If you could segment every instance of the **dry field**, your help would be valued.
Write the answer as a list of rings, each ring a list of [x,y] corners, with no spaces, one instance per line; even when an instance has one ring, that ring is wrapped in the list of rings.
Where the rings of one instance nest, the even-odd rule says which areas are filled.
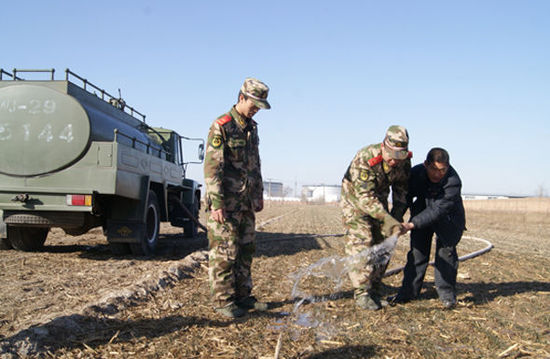
[[[11,250],[0,252],[0,357],[113,358],[274,358],[283,358],[550,358],[550,202],[543,200],[509,207],[490,201],[467,202],[467,231],[458,248],[461,256],[478,250],[486,246],[474,238],[485,238],[495,246],[489,253],[460,263],[458,294],[459,304],[454,310],[442,310],[433,287],[433,269],[429,269],[420,300],[374,312],[355,309],[350,281],[340,273],[343,242],[338,206],[269,203],[258,216],[257,254],[253,263],[254,295],[272,304],[268,313],[251,312],[242,319],[229,320],[214,313],[209,304],[206,255],[204,233],[195,241],[183,241],[180,229],[167,226],[162,227],[162,255],[155,258],[112,257],[100,230],[77,237],[69,237],[59,230],[51,231],[43,252],[25,253]],[[406,236],[399,240],[389,268],[403,266],[408,244]],[[385,277],[386,294],[394,294],[400,284],[402,274]]]

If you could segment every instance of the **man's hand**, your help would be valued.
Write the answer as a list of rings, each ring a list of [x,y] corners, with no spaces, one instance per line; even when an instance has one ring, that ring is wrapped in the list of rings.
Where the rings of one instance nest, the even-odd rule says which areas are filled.
[[[408,222],[408,223],[403,222],[398,226],[394,226],[393,228],[392,235],[398,236],[398,237],[405,234],[409,231],[414,228],[414,224],[412,222]]]
[[[401,225],[404,231],[403,234],[415,228],[414,223],[410,222],[403,222]]]
[[[222,208],[219,209],[211,211],[211,218],[215,221],[221,224],[223,224],[225,221],[225,210]]]
[[[260,199],[260,200],[255,203],[255,209],[254,207],[255,212],[261,212],[259,211],[263,210],[264,204],[263,198]]]

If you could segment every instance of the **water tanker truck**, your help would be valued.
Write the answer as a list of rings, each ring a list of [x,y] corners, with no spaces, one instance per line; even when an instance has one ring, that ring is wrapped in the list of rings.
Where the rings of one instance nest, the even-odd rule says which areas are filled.
[[[145,116],[125,103],[120,96],[115,97],[67,69],[65,80],[54,80],[54,70],[14,70],[10,73],[0,69],[0,247],[27,251],[40,250],[51,227],[60,227],[69,235],[81,235],[95,227],[101,227],[114,254],[152,255],[157,247],[161,220],[183,228],[184,237],[196,237],[201,196],[199,183],[186,177],[187,164],[203,162],[205,142],[201,139],[184,137],[172,130],[151,127],[145,123]],[[183,147],[185,141],[197,141],[198,153],[196,162],[184,162]],[[36,72],[31,77],[47,76],[46,80],[24,79],[30,72]]]

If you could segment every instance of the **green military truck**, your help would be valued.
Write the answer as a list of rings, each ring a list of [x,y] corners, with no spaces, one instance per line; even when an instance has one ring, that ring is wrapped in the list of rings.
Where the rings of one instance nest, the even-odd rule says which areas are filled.
[[[184,237],[196,237],[201,196],[199,183],[185,176],[188,163],[201,163],[204,156],[204,143],[202,139],[184,137],[172,130],[151,127],[145,123],[145,116],[125,103],[120,96],[115,97],[67,69],[64,80],[54,80],[54,70],[14,70],[10,72],[0,69],[0,247],[31,251],[42,248],[50,228],[60,226],[68,235],[79,235],[101,225],[113,252],[117,254],[153,255],[157,246],[161,221],[183,228]],[[196,162],[184,162],[183,141],[197,141],[198,153]],[[44,80],[23,79],[23,77],[48,77]]]

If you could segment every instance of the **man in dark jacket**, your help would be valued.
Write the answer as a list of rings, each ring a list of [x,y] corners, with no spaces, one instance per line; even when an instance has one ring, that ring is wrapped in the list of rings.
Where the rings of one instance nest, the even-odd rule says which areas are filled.
[[[436,234],[435,279],[435,284],[439,297],[445,308],[449,309],[456,305],[456,281],[458,265],[458,258],[456,247],[465,229],[465,214],[461,196],[461,181],[457,173],[450,164],[448,152],[441,148],[433,148],[429,152],[424,163],[417,165],[411,169],[407,201],[411,214],[410,222],[402,224],[406,229],[411,231],[411,248],[408,253],[402,285],[397,295],[388,299],[393,303],[404,303],[416,298],[420,293],[423,281],[428,264],[433,234]]]

